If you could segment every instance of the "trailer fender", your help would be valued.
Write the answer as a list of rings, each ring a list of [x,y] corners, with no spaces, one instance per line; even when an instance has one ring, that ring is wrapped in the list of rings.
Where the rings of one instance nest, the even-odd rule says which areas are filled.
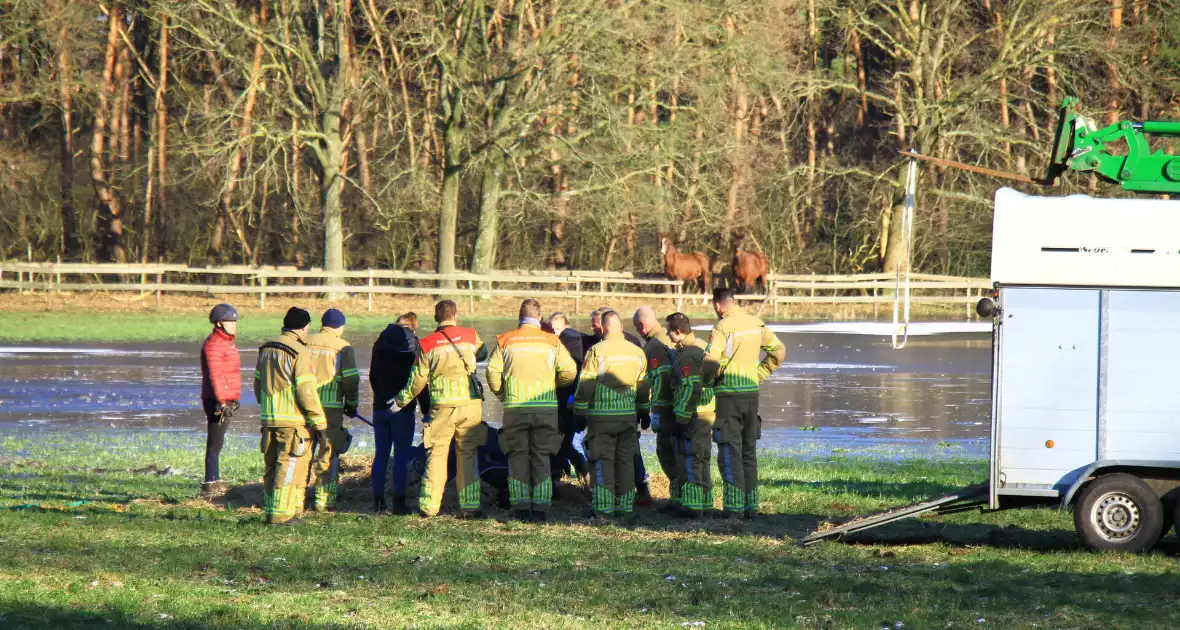
[[[1084,484],[1100,474],[1104,474],[1112,472],[1126,472],[1130,474],[1137,474],[1153,469],[1166,469],[1172,471],[1180,470],[1180,461],[1148,460],[1101,460],[1086,467],[1071,485],[1065,494],[1060,509],[1067,509],[1071,504],[1076,494]]]

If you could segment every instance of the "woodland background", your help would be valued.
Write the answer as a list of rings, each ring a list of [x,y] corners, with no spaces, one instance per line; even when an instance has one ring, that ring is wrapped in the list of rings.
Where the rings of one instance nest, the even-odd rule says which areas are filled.
[[[905,253],[897,230],[903,149],[1035,176],[1043,174],[1061,98],[1075,93],[1096,120],[1180,118],[1180,9],[1173,0],[634,0],[10,0],[0,2],[0,258],[258,264],[436,270],[542,268],[658,270],[660,232],[670,232],[682,249],[703,251],[728,262],[735,234],[748,233],[779,272],[857,272],[892,268]],[[992,196],[1000,180],[924,165],[913,256],[918,269],[940,273],[987,276]],[[1063,192],[1120,193],[1087,177],[1068,176]]]

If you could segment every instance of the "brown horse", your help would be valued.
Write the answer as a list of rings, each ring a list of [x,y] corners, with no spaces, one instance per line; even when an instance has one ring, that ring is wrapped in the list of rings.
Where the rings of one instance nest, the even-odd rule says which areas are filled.
[[[697,283],[701,293],[708,293],[712,282],[712,276],[709,258],[704,253],[698,252],[682,253],[678,252],[668,233],[661,233],[661,251],[664,261],[664,273],[670,279]]]
[[[745,238],[744,234],[735,238],[732,268],[736,289],[741,293],[747,293],[755,290],[760,293],[766,293],[768,286],[769,262],[767,257],[759,252],[742,250]]]

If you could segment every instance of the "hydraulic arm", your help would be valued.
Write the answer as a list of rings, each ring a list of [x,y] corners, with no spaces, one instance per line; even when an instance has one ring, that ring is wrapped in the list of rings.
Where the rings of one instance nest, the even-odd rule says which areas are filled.
[[[1122,121],[1099,129],[1093,120],[1078,113],[1078,98],[1070,96],[1064,100],[1057,129],[1053,154],[1046,180],[1052,182],[1067,169],[1082,172],[1092,172],[1131,191],[1150,193],[1180,193],[1180,156],[1167,154],[1162,150],[1152,153],[1147,136],[1180,139],[1180,121],[1147,121],[1139,123]]]

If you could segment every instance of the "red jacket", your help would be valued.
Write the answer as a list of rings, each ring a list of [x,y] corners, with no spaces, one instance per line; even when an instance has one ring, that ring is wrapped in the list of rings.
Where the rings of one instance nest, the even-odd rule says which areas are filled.
[[[240,397],[241,389],[241,359],[233,337],[220,328],[215,328],[202,345],[201,358],[202,382],[202,399],[218,402],[238,401]]]

